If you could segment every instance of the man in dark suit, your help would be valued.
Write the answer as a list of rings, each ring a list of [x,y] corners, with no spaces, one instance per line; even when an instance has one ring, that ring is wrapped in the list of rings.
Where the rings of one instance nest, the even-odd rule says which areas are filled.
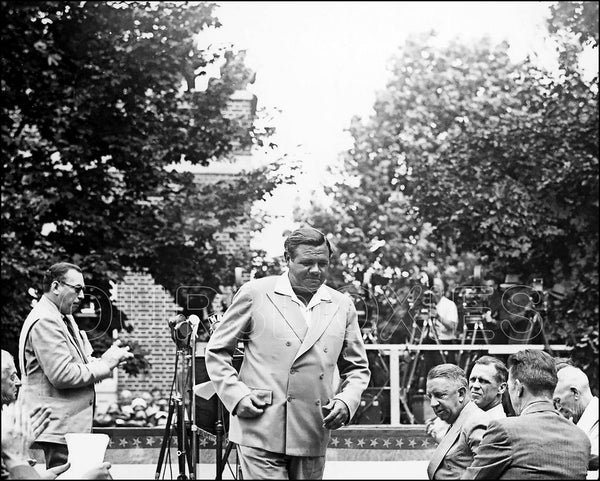
[[[434,413],[442,420],[450,425],[449,429],[441,440],[432,457],[427,469],[429,479],[441,480],[446,479],[457,479],[471,463],[475,452],[480,442],[488,423],[488,415],[471,400],[466,375],[461,368],[453,364],[441,364],[431,369],[428,374],[427,381],[427,395]]]
[[[488,429],[484,435],[472,464],[466,471],[462,479],[586,479],[590,449],[590,442],[585,433],[555,410],[552,400],[557,378],[554,360],[550,355],[542,351],[526,349],[511,355],[508,360],[509,375],[508,382],[508,389],[512,404],[517,416],[490,421]]]

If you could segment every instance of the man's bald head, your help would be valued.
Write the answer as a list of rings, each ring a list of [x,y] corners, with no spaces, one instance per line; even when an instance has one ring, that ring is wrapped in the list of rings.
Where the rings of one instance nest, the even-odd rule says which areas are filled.
[[[554,396],[555,404],[563,416],[573,419],[573,422],[577,423],[591,400],[593,396],[591,392],[587,375],[580,369],[574,366],[567,365],[557,372],[558,382],[554,392]]]
[[[2,405],[7,405],[13,403],[16,399],[19,387],[22,385],[18,376],[14,361],[13,356],[5,350],[1,350],[1,395]]]

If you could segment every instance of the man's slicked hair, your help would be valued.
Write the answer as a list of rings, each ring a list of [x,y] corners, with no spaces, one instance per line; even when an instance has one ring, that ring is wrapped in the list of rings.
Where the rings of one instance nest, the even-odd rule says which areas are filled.
[[[468,381],[465,373],[463,369],[456,365],[449,363],[444,363],[446,364],[441,364],[434,367],[430,370],[427,376],[427,380],[438,378],[444,378],[448,379],[462,387],[468,390]]]
[[[495,377],[496,381],[499,383],[507,382],[508,376],[508,370],[505,364],[500,360],[492,356],[484,355],[477,359],[474,364],[487,365],[494,366],[496,372]]]
[[[289,259],[293,259],[296,253],[296,248],[301,245],[320,246],[324,244],[327,246],[330,258],[332,254],[332,248],[329,241],[321,231],[311,227],[304,227],[295,230],[287,237],[284,243],[284,251]]]
[[[518,379],[523,384],[535,395],[545,394],[552,397],[555,388],[558,381],[554,358],[547,353],[539,350],[525,349],[509,356],[508,361],[508,368],[512,378]]]
[[[43,293],[49,292],[52,284],[55,280],[64,281],[66,275],[70,270],[74,270],[81,273],[82,272],[79,266],[70,263],[64,262],[60,262],[52,265],[48,270],[44,272],[43,283]]]

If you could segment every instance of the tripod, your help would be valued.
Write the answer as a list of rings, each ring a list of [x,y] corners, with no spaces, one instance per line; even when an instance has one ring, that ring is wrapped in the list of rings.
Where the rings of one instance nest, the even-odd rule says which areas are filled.
[[[441,347],[441,343],[439,339],[435,325],[432,317],[427,314],[427,317],[416,316],[413,321],[411,332],[410,340],[409,344],[414,344],[419,326],[418,320],[423,319],[420,335],[418,341],[417,348],[413,355],[413,358],[409,370],[405,370],[401,384],[400,400],[409,419],[410,424],[415,424],[415,417],[408,405],[408,395],[413,383],[414,377],[421,358],[421,347],[427,337],[432,338],[437,345]],[[446,362],[446,357],[444,352],[440,349],[440,354],[444,363]]]
[[[225,429],[223,421],[224,411],[223,405],[220,399],[217,398],[217,420],[215,424],[216,430],[216,451],[215,455],[216,459],[216,475],[215,479],[218,481],[222,481],[222,475],[230,454],[235,445],[232,441],[228,441],[225,449],[225,453],[223,455],[223,444],[225,433]],[[240,464],[237,461],[237,475],[235,479],[242,480]]]
[[[489,346],[490,342],[486,334],[483,321],[484,317],[482,316],[465,316],[465,324],[461,338],[461,346],[465,346],[468,334],[471,333],[470,346],[474,346],[479,335],[483,338],[484,342]],[[465,372],[467,372],[473,360],[475,350],[470,350],[467,355],[463,368]],[[459,350],[457,357],[457,365],[461,365],[461,360],[464,350]],[[472,330],[467,328],[472,325]]]
[[[172,395],[169,401],[169,409],[157,465],[155,476],[156,481],[160,478],[166,451],[170,443],[172,432],[172,427],[173,415],[176,419],[177,453],[179,473],[176,479],[188,479],[186,472],[186,459],[187,459],[190,476],[190,479],[195,479],[195,463],[191,460],[187,436],[186,437],[185,408],[182,396],[182,391],[181,386],[177,386],[176,394]],[[181,367],[181,374],[178,385],[186,384],[186,354],[185,349],[178,347],[176,355],[175,370],[175,381],[177,377],[177,369],[179,362]]]

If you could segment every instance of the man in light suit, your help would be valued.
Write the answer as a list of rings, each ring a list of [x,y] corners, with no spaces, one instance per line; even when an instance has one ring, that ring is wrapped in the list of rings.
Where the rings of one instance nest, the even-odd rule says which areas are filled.
[[[19,358],[22,385],[19,392],[19,398],[27,413],[37,406],[49,406],[53,414],[45,431],[35,441],[44,450],[47,469],[67,463],[68,451],[64,435],[70,432],[91,432],[92,428],[95,397],[94,383],[111,376],[112,370],[123,361],[134,356],[127,347],[119,347],[119,340],[98,359],[90,357],[93,350],[84,331],[80,331],[72,315],[84,297],[83,290],[85,286],[81,269],[73,264],[61,262],[53,265],[45,272],[43,283],[44,293],[29,314],[22,327],[19,340]]]
[[[206,367],[218,395],[231,415],[229,439],[237,444],[242,474],[246,479],[322,479],[330,430],[346,425],[355,413],[370,377],[366,353],[357,320],[357,314],[351,299],[324,284],[330,261],[331,247],[325,236],[314,228],[302,228],[291,233],[284,243],[284,254],[289,271],[280,276],[272,276],[251,281],[241,287],[208,343],[206,351]],[[244,339],[244,358],[238,375],[232,364],[232,357],[238,341]],[[337,364],[341,381],[338,389],[334,391],[334,372]]]
[[[557,369],[558,382],[554,392],[554,402],[555,406],[565,418],[569,419],[585,432],[591,443],[591,456],[589,470],[598,471],[599,437],[599,400],[591,391],[587,375],[580,369],[574,366],[565,365],[563,368]]]
[[[550,355],[542,351],[526,349],[511,355],[508,360],[509,376],[508,381],[508,389],[512,404],[517,416],[491,421],[471,466],[465,471],[463,479],[586,479],[590,449],[590,442],[585,433],[554,409],[552,399],[557,377],[554,361]]]
[[[486,413],[489,420],[507,417],[502,402],[503,397],[506,390],[508,374],[507,368],[502,361],[491,356],[482,356],[475,361],[469,376],[469,388],[472,401],[481,409]],[[426,422],[426,431],[436,442],[440,443],[449,427],[447,423],[436,416]]]
[[[427,468],[428,479],[442,480],[447,479],[458,479],[471,463],[488,424],[488,416],[470,398],[466,376],[461,368],[453,364],[440,364],[429,371],[427,378],[427,393],[432,408],[436,416],[450,425],[448,430],[438,445]]]

